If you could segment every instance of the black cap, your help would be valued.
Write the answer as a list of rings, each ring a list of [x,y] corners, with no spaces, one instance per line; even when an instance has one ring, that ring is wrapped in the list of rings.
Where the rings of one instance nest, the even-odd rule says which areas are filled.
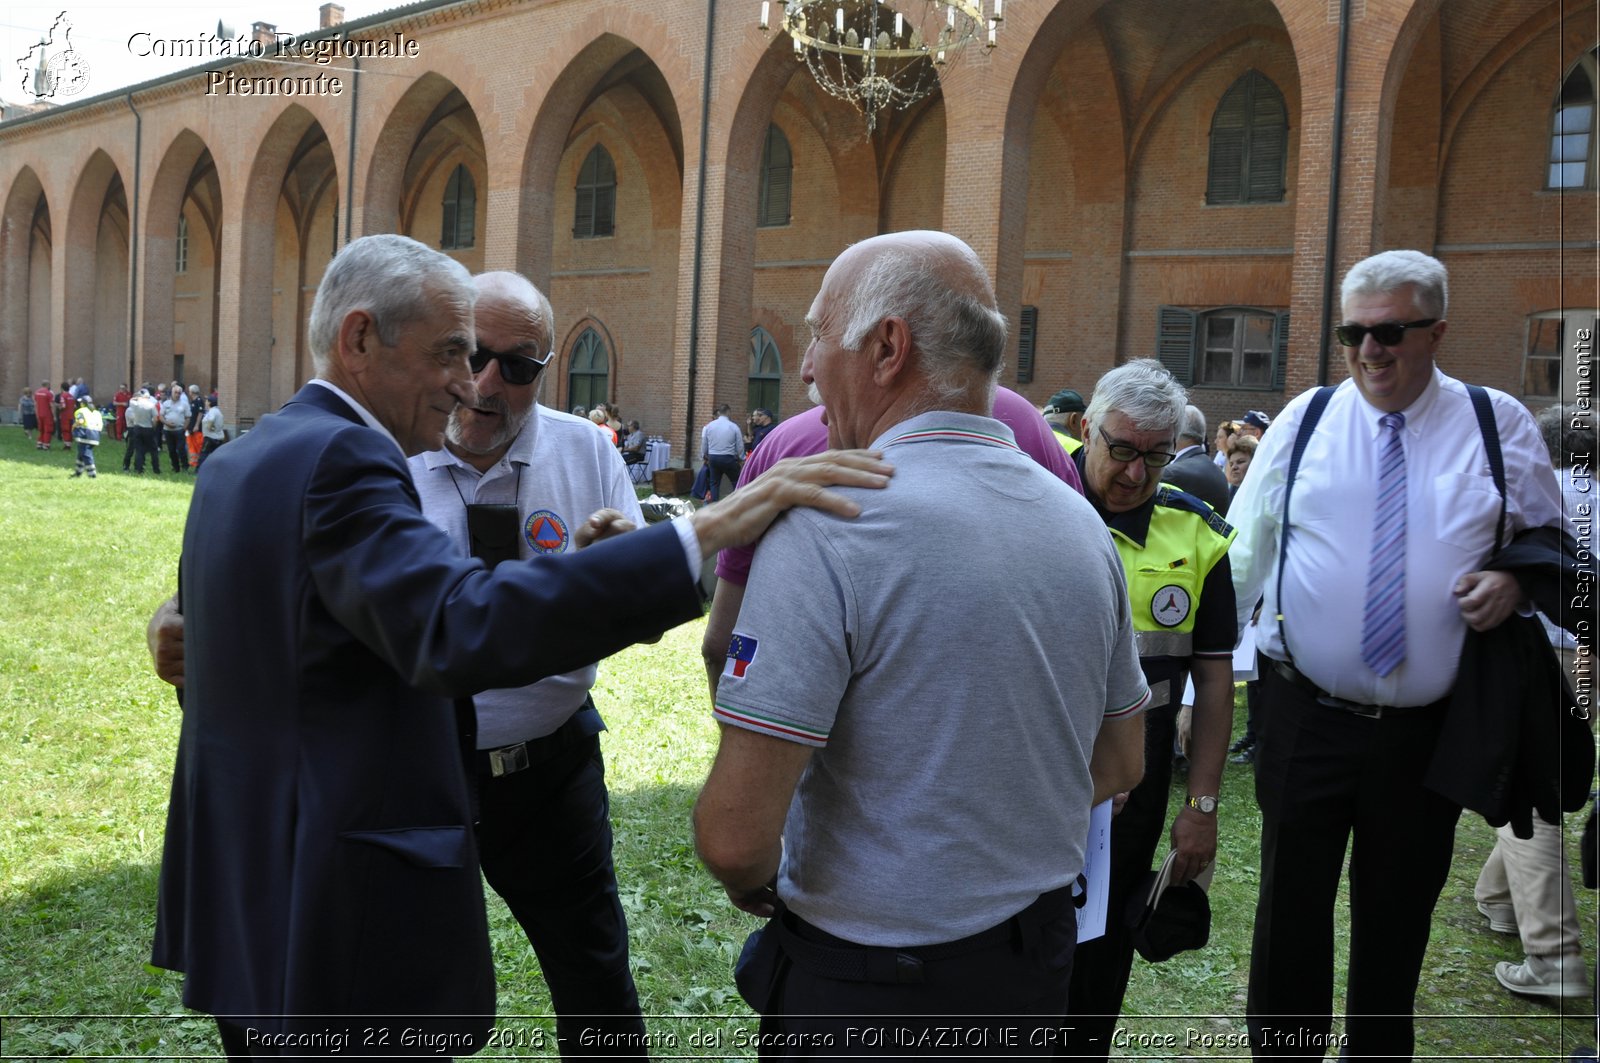
[[[1051,397],[1043,412],[1047,414],[1054,413],[1083,413],[1086,409],[1086,404],[1080,393],[1072,389],[1063,389]]]
[[[1243,424],[1265,431],[1271,425],[1271,418],[1262,411],[1251,410],[1246,413],[1242,419]]]

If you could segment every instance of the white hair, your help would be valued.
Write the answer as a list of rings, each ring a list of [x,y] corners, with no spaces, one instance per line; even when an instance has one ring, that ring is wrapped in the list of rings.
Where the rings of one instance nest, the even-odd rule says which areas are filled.
[[[1097,382],[1084,417],[1098,426],[1107,412],[1117,412],[1128,418],[1137,430],[1147,432],[1170,431],[1176,434],[1187,405],[1187,392],[1159,362],[1153,359],[1137,359],[1112,369]]]
[[[315,369],[320,374],[328,369],[343,321],[353,311],[364,311],[372,316],[378,337],[385,346],[395,346],[404,327],[428,314],[433,299],[442,296],[472,307],[476,297],[470,273],[457,261],[411,238],[395,234],[380,234],[359,238],[346,245],[330,263],[317,290],[308,325],[308,339]]]
[[[1424,317],[1446,318],[1448,298],[1448,280],[1446,267],[1435,258],[1415,250],[1389,250],[1357,262],[1346,275],[1341,286],[1341,302],[1348,303],[1353,296],[1394,293],[1402,287],[1413,286],[1415,304]]]

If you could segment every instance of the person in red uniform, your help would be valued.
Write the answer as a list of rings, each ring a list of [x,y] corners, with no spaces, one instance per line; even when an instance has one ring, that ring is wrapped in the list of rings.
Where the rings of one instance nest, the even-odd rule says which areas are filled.
[[[36,414],[39,424],[39,433],[36,448],[42,450],[48,450],[53,437],[56,421],[54,406],[54,394],[46,380],[33,394]]]
[[[115,441],[123,441],[126,434],[126,415],[131,396],[128,384],[120,384],[118,390],[114,393],[113,402],[115,417],[113,428],[113,433]]]
[[[63,380],[60,393],[56,396],[56,400],[59,417],[59,435],[64,450],[72,450],[71,442],[73,422],[76,410],[77,401],[70,388],[69,382]]]

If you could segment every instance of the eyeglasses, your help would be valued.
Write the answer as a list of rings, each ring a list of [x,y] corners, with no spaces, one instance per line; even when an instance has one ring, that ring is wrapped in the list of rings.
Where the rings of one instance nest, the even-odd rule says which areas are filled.
[[[469,357],[469,366],[475,375],[482,372],[491,361],[499,361],[501,377],[507,384],[520,386],[533,383],[554,355],[552,350],[541,360],[512,351],[495,351],[480,345]]]
[[[1129,445],[1115,442],[1104,432],[1103,428],[1097,428],[1098,433],[1106,444],[1110,455],[1115,461],[1129,463],[1141,459],[1148,468],[1161,468],[1171,463],[1176,457],[1175,453],[1156,450],[1140,450]]]
[[[1357,324],[1345,324],[1335,327],[1334,334],[1340,345],[1349,348],[1360,347],[1368,333],[1383,347],[1394,347],[1403,342],[1405,330],[1428,327],[1437,323],[1438,318],[1431,318],[1402,323],[1394,322],[1386,322],[1371,326],[1365,326]]]

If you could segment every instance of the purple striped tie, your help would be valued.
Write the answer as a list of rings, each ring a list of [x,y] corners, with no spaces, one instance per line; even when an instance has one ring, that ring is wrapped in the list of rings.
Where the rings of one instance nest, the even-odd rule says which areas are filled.
[[[1378,459],[1378,480],[1362,639],[1362,659],[1379,677],[1389,675],[1405,658],[1404,596],[1405,592],[1406,518],[1406,471],[1402,436],[1404,415],[1390,412],[1379,420],[1385,432]]]

